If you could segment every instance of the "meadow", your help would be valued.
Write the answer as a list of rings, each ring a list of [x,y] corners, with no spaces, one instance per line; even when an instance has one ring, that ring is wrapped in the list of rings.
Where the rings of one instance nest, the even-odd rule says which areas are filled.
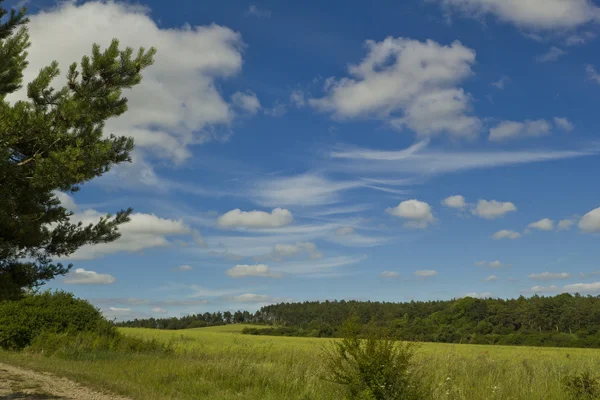
[[[344,399],[343,387],[327,381],[321,355],[322,350],[332,339],[253,336],[241,334],[241,329],[249,325],[228,325],[216,327],[171,331],[130,328],[121,328],[124,334],[173,343],[176,353],[169,355],[152,355],[110,354],[93,359],[71,360],[20,353],[0,351],[0,361],[64,376],[93,387],[102,388],[137,399],[208,399],[223,400],[238,399],[293,400]],[[565,375],[588,371],[595,374],[600,370],[600,351],[591,349],[567,349],[424,343],[417,351],[415,367],[431,390],[433,399],[487,400],[492,399],[572,399],[561,381]]]

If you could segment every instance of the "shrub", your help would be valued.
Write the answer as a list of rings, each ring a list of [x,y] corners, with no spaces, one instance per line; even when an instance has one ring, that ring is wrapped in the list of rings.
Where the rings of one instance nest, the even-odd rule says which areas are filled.
[[[87,301],[75,298],[72,294],[60,291],[52,293],[48,291],[40,294],[27,296],[19,300],[0,302],[0,348],[15,350],[20,350],[30,345],[40,334],[45,333],[59,334],[64,333],[73,334],[81,332],[92,332],[100,336],[110,338],[117,335],[116,329],[111,322],[107,321],[98,310]]]
[[[582,400],[600,399],[600,383],[597,378],[592,376],[589,372],[586,371],[579,375],[568,375],[562,380],[565,386],[567,391],[572,397],[573,399]]]
[[[395,341],[387,332],[380,329],[370,329],[365,339],[358,338],[362,327],[356,317],[347,321],[342,328],[343,339],[332,343],[324,352],[325,364],[329,374],[328,379],[336,383],[346,385],[349,399],[364,400],[368,399],[377,400],[404,400],[422,398],[419,393],[422,389],[415,374],[411,370],[411,363],[414,353],[414,344],[399,342]]]

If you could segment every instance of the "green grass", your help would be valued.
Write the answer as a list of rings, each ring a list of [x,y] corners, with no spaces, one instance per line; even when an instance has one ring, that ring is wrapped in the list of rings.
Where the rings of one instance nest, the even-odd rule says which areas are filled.
[[[341,387],[323,380],[324,372],[320,357],[321,348],[331,341],[326,339],[254,336],[239,334],[244,325],[223,326],[175,331],[124,328],[120,330],[126,334],[146,338],[153,338],[172,342],[176,349],[175,355],[118,355],[112,358],[92,361],[73,361],[0,351],[0,361],[55,373],[95,387],[103,388],[138,399],[228,399],[296,399],[301,400],[343,399],[343,391]],[[569,349],[437,344],[422,344],[418,351],[416,366],[432,388],[435,398],[473,400],[512,399],[535,400],[570,399],[561,382],[564,375],[588,371],[596,376],[600,370],[600,351],[587,349]]]

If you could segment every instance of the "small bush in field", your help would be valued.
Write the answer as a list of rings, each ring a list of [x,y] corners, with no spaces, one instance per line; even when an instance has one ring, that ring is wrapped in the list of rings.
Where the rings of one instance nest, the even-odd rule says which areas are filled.
[[[597,378],[592,376],[589,372],[586,371],[579,375],[569,375],[564,378],[563,382],[566,387],[567,391],[572,397],[573,399],[582,400],[600,399],[600,383]]]
[[[361,327],[357,319],[352,319],[343,324],[343,340],[332,342],[331,346],[324,351],[325,364],[329,373],[329,379],[336,383],[345,385],[348,391],[348,398],[354,400],[410,400],[423,398],[419,394],[422,390],[416,377],[411,371],[411,362],[414,355],[414,344],[397,342],[383,330],[371,329],[364,340],[359,338]]]
[[[48,291],[40,294],[27,296],[19,300],[0,302],[0,348],[16,350],[22,349],[30,345],[37,336],[43,333],[63,333],[94,332],[101,336],[111,337],[117,334],[116,328],[102,316],[99,310],[85,300],[75,298],[72,294],[60,291],[52,293]]]

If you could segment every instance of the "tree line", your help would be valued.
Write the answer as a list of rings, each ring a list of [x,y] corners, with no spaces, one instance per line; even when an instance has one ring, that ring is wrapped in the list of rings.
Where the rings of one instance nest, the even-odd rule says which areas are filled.
[[[210,312],[194,314],[181,317],[137,319],[115,323],[116,326],[123,327],[146,328],[172,330],[198,328],[210,326],[214,326],[237,323],[252,323],[259,324],[264,323],[264,320],[258,311],[253,314],[245,310],[243,311],[239,310],[233,313],[229,311],[208,313]]]
[[[322,337],[340,336],[340,328],[345,320],[356,316],[362,324],[386,328],[392,332],[397,339],[412,341],[455,343],[578,347],[600,347],[600,297],[565,294],[550,297],[536,295],[529,298],[522,296],[516,299],[480,299],[468,297],[444,301],[414,301],[401,303],[361,301],[318,301],[298,303],[285,303],[261,307],[259,311],[264,321],[273,326],[265,329],[247,328],[244,333],[253,334]]]

